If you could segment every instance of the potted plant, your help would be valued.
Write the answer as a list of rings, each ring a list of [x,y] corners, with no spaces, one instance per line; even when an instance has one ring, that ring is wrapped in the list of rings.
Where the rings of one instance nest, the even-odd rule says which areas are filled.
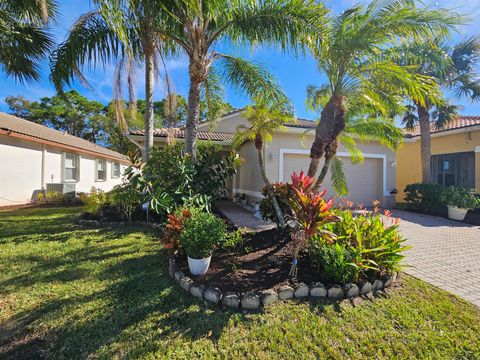
[[[184,219],[183,228],[181,236],[181,243],[184,250],[187,255],[189,269],[192,275],[204,275],[208,270],[210,264],[212,252],[217,245],[224,240],[226,232],[226,227],[223,221],[213,214],[199,209],[191,209],[191,217]]]
[[[240,194],[239,199],[241,204],[245,206],[247,205],[247,198],[246,194]]]
[[[448,217],[451,219],[460,221],[464,219],[469,209],[474,209],[480,206],[480,201],[471,190],[465,188],[452,186],[445,189],[443,196],[444,202],[448,208]]]

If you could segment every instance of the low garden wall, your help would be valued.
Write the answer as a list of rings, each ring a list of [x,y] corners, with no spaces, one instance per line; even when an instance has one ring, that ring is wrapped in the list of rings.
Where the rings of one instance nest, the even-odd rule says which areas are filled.
[[[343,286],[337,285],[331,285],[327,288],[321,282],[314,283],[309,286],[303,283],[299,283],[292,286],[285,285],[280,287],[276,290],[270,289],[266,289],[260,292],[248,291],[242,294],[227,290],[223,291],[215,287],[208,287],[203,284],[197,283],[178,269],[175,258],[171,257],[169,260],[168,271],[171,278],[180,285],[185,292],[194,297],[215,305],[223,305],[224,308],[229,308],[249,310],[257,310],[274,303],[279,300],[301,299],[302,300],[316,300],[325,299],[331,301],[339,301],[345,299],[353,299],[357,297],[363,297],[390,287],[397,280],[397,272],[390,276],[379,279],[371,279],[371,281],[363,281],[356,284],[350,283]]]

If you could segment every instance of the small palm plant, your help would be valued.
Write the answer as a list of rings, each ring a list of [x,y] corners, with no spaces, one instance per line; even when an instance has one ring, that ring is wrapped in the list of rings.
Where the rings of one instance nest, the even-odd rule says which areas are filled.
[[[258,158],[261,175],[264,181],[273,205],[279,225],[283,228],[285,225],[285,220],[269,179],[266,172],[264,156],[264,143],[272,141],[274,133],[283,129],[285,124],[294,123],[295,119],[293,115],[293,110],[290,103],[285,100],[281,103],[269,104],[264,97],[258,96],[255,99],[255,105],[249,106],[244,110],[244,114],[250,125],[250,126],[240,125],[237,129],[234,141],[234,147],[237,148],[247,141],[253,141],[258,154]]]

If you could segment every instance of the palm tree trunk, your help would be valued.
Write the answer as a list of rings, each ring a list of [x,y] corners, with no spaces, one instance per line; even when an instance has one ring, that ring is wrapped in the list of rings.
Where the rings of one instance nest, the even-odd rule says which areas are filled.
[[[342,95],[334,93],[322,111],[321,118],[316,128],[314,141],[311,148],[310,155],[311,160],[308,172],[308,177],[314,177],[318,171],[321,158],[324,156],[326,148],[329,144],[336,140],[345,127],[345,114],[344,99]]]
[[[430,118],[429,113],[427,108],[419,104],[416,104],[417,108],[420,129],[421,151],[422,179],[422,183],[432,183],[431,162],[431,137]]]
[[[331,162],[333,158],[336,154],[337,148],[337,141],[333,141],[335,142],[331,143],[326,147],[325,152],[325,161],[319,176],[314,186],[314,191],[317,191],[323,182],[329,169]]]
[[[265,164],[263,152],[263,145],[258,146],[257,144],[262,144],[262,141],[257,139],[260,138],[257,136],[255,140],[260,168],[261,174],[264,181],[270,194],[275,212],[280,228],[285,228],[285,221],[277,199],[273,191],[271,183],[268,178],[266,174]]]
[[[194,51],[192,56],[190,58],[189,68],[190,82],[187,110],[187,118],[185,136],[185,151],[192,156],[193,160],[195,160],[196,152],[196,144],[199,120],[200,120],[200,98],[202,85],[207,73],[207,61],[200,56],[198,51]]]
[[[154,84],[154,59],[153,44],[151,44],[145,48],[145,99],[146,103],[145,116],[145,140],[143,156],[143,161],[145,162],[149,160],[153,143],[154,119],[153,92]]]

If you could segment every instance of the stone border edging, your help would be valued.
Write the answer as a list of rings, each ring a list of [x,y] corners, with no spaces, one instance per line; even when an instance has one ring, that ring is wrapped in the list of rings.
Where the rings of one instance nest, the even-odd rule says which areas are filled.
[[[280,286],[276,291],[272,289],[263,290],[258,293],[252,291],[248,291],[242,295],[236,292],[227,291],[223,292],[219,289],[215,287],[207,287],[203,284],[197,283],[178,269],[174,258],[170,256],[169,261],[168,270],[170,277],[178,283],[182,289],[194,297],[215,305],[221,304],[225,307],[237,309],[241,308],[245,310],[257,310],[274,303],[279,300],[302,299],[316,300],[323,299],[327,299],[331,301],[339,301],[345,299],[353,299],[360,296],[364,296],[391,287],[397,278],[397,272],[392,275],[370,281],[362,281],[357,284],[349,283],[343,286],[337,285],[333,285],[327,288],[323,284],[319,282],[314,283],[309,286],[304,283],[298,283],[293,286],[285,285]]]

